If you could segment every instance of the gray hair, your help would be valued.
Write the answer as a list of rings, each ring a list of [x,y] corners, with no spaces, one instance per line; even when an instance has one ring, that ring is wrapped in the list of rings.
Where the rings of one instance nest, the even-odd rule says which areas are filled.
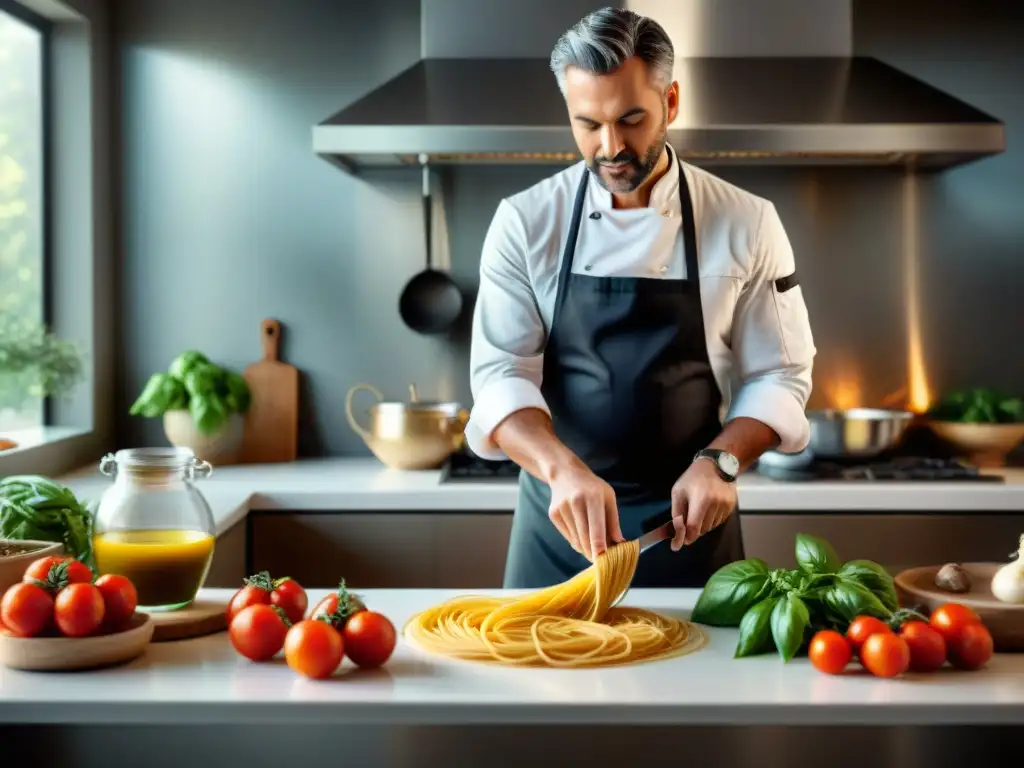
[[[565,69],[571,65],[596,74],[608,74],[617,70],[635,55],[646,63],[656,83],[664,88],[671,82],[674,57],[673,45],[665,30],[655,21],[632,11],[608,7],[592,12],[563,34],[555,44],[550,59],[550,67],[564,96],[565,92]]]

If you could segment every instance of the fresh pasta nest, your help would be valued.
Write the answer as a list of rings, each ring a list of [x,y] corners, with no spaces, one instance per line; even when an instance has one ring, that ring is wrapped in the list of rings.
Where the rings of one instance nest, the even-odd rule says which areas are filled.
[[[607,666],[656,660],[698,651],[707,643],[707,634],[696,624],[642,609],[617,606],[629,588],[639,556],[639,543],[635,540],[615,545],[597,558],[594,564],[568,581],[524,596],[504,598],[468,595],[451,599],[411,617],[403,629],[407,641],[427,652],[466,660],[525,666],[578,667]]]

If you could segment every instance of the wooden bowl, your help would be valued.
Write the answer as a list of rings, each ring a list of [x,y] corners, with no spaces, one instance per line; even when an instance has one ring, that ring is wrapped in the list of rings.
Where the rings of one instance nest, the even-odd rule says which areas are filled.
[[[971,462],[980,467],[999,467],[1005,465],[1007,455],[1024,440],[1024,423],[1007,423],[999,424],[950,422],[935,420],[929,422],[929,426],[939,437],[947,442],[958,452],[967,456]]]
[[[971,581],[971,589],[965,593],[948,592],[935,586],[934,578],[942,566],[938,565],[908,569],[896,575],[894,581],[901,605],[911,607],[922,605],[930,612],[942,604],[949,602],[959,603],[971,608],[978,614],[992,635],[996,652],[1024,651],[1024,604],[1005,603],[996,599],[991,590],[991,580],[1003,563],[961,563],[961,567],[966,571]]]
[[[63,544],[50,541],[24,540],[14,540],[0,538],[0,551],[5,545],[16,546],[31,546],[36,548],[30,552],[9,556],[0,556],[0,596],[12,585],[21,581],[28,566],[36,559],[51,555],[61,555],[63,551]]]
[[[15,636],[5,629],[0,629],[0,663],[10,668],[27,670],[64,671],[88,669],[124,663],[137,657],[144,652],[153,634],[154,624],[148,614],[136,612],[129,621],[126,628],[115,633],[77,638],[59,637],[41,637],[23,638]]]

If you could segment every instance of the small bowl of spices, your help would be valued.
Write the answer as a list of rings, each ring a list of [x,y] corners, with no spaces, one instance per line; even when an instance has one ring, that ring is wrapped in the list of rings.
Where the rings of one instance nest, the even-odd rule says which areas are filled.
[[[63,554],[63,544],[58,542],[26,540],[0,539],[0,596],[11,586],[21,581],[28,566],[37,559],[46,556]]]

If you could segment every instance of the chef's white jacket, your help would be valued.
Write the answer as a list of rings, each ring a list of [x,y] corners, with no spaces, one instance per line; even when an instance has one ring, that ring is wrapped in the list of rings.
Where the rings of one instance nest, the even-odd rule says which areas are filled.
[[[684,163],[695,216],[705,336],[710,362],[722,395],[722,420],[743,416],[763,422],[779,434],[782,453],[803,450],[810,438],[805,406],[811,391],[812,363],[815,349],[801,287],[776,280],[795,274],[794,254],[774,204],[698,168]],[[473,404],[465,435],[471,451],[487,459],[507,459],[490,437],[495,427],[512,412],[532,406],[550,412],[541,392],[545,340],[554,309],[560,264],[584,163],[580,162],[500,201],[482,247],[479,292],[473,318],[470,367]],[[647,209],[614,209],[611,196],[591,175],[571,270],[593,276],[628,276],[678,280],[686,276],[678,187],[679,166],[673,153],[668,171],[654,184]]]

